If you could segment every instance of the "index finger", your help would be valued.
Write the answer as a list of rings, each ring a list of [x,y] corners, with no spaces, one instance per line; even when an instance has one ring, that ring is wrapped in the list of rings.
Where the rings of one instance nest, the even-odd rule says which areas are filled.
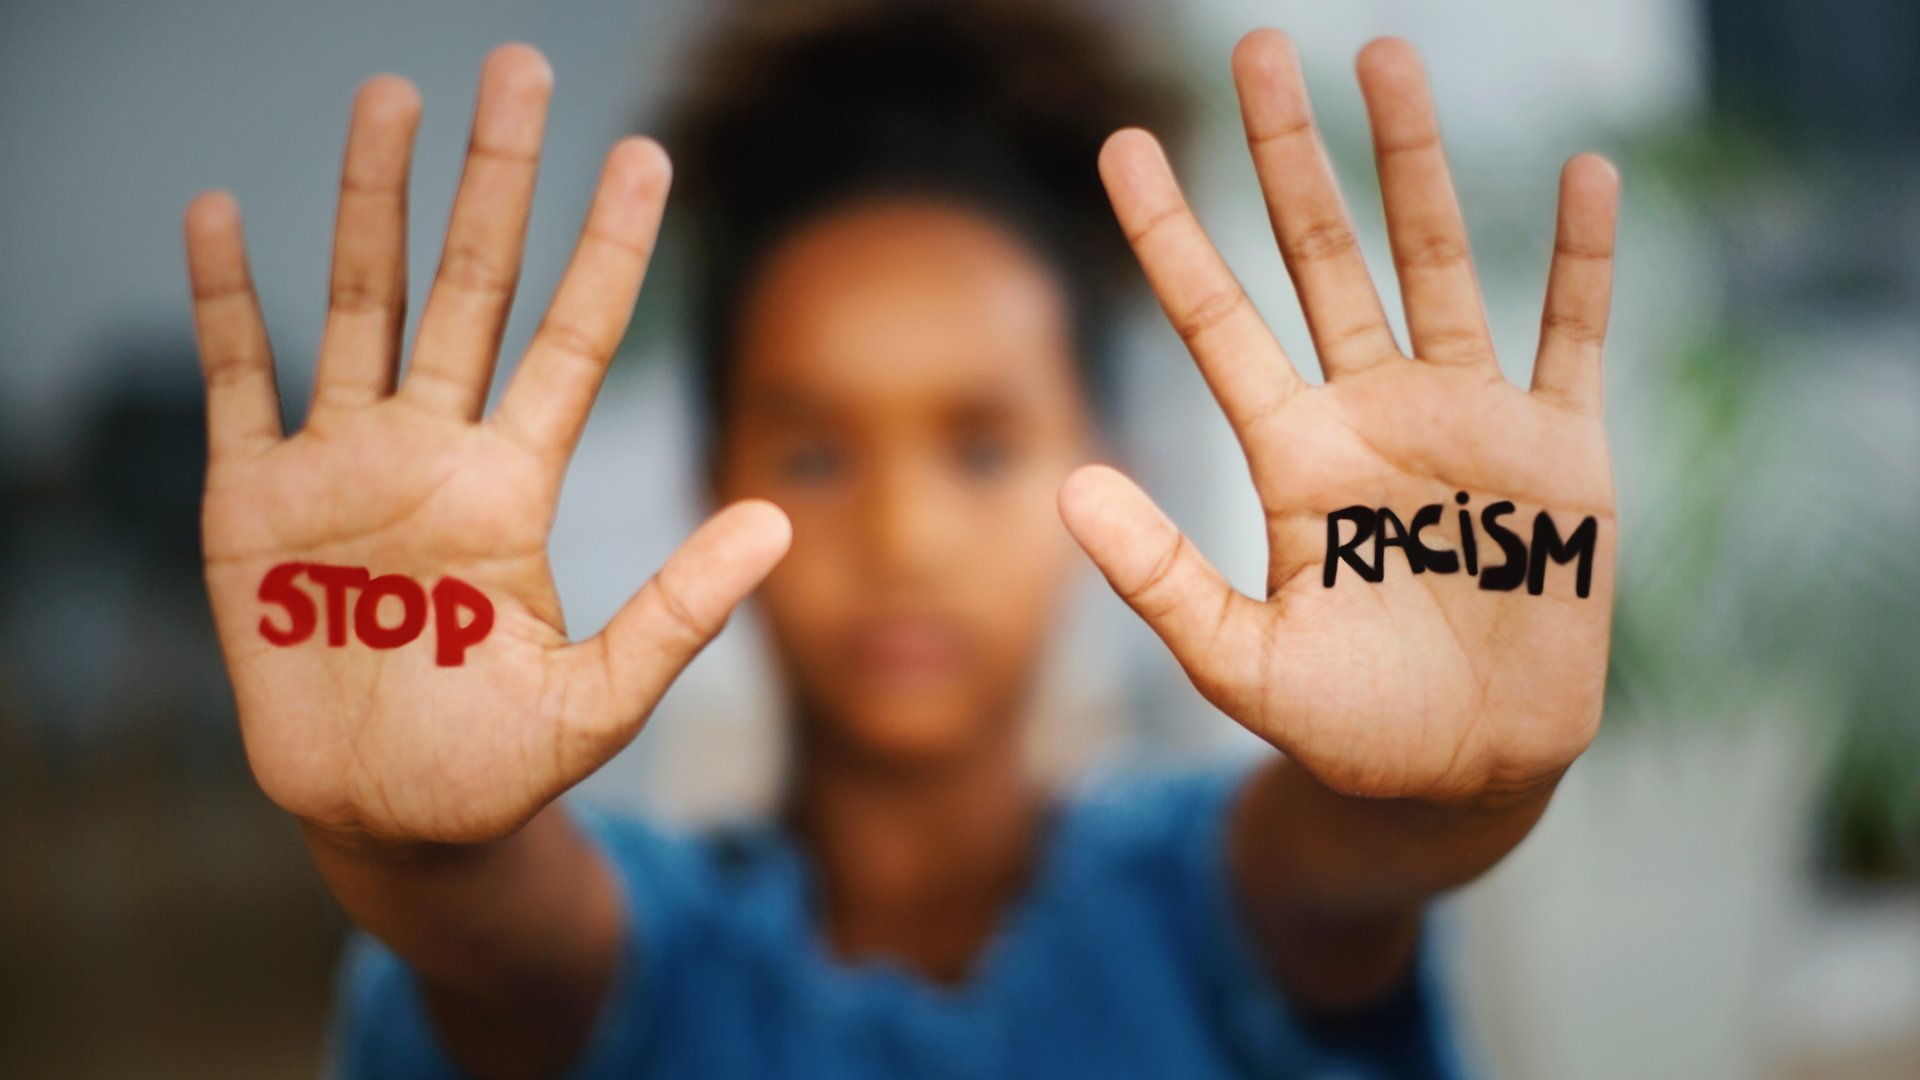
[[[268,336],[248,267],[239,209],[232,197],[222,190],[200,194],[188,207],[183,226],[195,326],[206,384],[209,452],[213,459],[261,450],[276,443],[284,434]]]
[[[610,362],[625,333],[655,243],[671,175],[670,161],[659,144],[642,136],[621,140],[609,154],[582,235],[545,317],[491,422],[519,443],[561,465],[572,454]]]
[[[1156,139],[1141,129],[1125,129],[1110,137],[1102,150],[1098,165],[1120,224],[1171,324],[1183,339],[1234,430],[1244,438],[1305,385],[1190,208]]]

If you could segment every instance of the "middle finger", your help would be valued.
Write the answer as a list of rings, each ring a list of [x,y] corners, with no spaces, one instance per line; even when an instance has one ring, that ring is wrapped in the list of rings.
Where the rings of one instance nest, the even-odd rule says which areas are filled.
[[[1397,355],[1397,349],[1382,306],[1369,275],[1329,161],[1314,124],[1296,50],[1288,37],[1278,31],[1260,30],[1247,35],[1234,52],[1233,65],[1246,134],[1280,248],[1300,300],[1323,372],[1330,379],[1353,373]]]
[[[453,206],[445,249],[425,308],[403,392],[434,411],[476,420],[484,405],[520,267],[552,79],[551,67],[538,51],[521,43],[495,48],[484,65],[467,159]]]

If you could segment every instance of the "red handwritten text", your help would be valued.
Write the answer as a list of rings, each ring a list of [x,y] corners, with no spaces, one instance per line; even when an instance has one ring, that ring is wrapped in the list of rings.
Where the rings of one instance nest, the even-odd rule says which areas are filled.
[[[286,615],[285,626],[277,625],[269,614],[262,617],[258,628],[265,639],[278,646],[292,646],[312,638],[323,616],[313,597],[295,583],[302,574],[321,589],[328,646],[346,647],[350,633],[362,643],[374,649],[394,649],[415,641],[426,628],[430,607],[435,629],[437,665],[462,666],[467,649],[485,639],[494,625],[494,606],[479,589],[455,577],[443,577],[429,592],[413,579],[402,574],[371,575],[367,568],[313,563],[288,562],[273,567],[262,581],[258,595],[261,601],[281,607]],[[381,602],[389,596],[399,603],[398,622],[382,623]],[[462,621],[462,609],[472,617]],[[359,596],[349,606],[355,589]]]

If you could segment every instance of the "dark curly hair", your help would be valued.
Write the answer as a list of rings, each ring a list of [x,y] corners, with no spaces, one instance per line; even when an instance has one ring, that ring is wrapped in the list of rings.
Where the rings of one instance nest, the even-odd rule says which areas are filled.
[[[1140,277],[1096,174],[1097,152],[1109,133],[1128,125],[1146,126],[1176,146],[1187,110],[1174,85],[1127,51],[1113,27],[1057,3],[1006,3],[987,0],[818,1],[750,4],[722,22],[664,133],[676,167],[676,203],[688,230],[698,387],[711,445],[723,421],[738,311],[760,259],[795,225],[838,204],[889,191],[950,198],[984,211],[1017,232],[1052,266],[1070,302],[1084,384],[1102,413],[1110,402],[1109,329],[1114,311]]]

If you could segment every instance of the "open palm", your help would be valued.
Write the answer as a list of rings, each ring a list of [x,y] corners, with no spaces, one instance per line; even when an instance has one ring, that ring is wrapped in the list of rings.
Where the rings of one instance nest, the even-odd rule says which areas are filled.
[[[303,430],[283,436],[271,359],[232,198],[216,191],[194,200],[184,226],[208,396],[210,456],[202,525],[207,579],[253,771],[270,798],[312,824],[386,839],[476,841],[507,834],[629,742],[670,682],[786,549],[788,524],[776,508],[757,500],[725,509],[697,531],[597,637],[569,642],[545,552],[564,470],[630,314],[656,233],[670,173],[663,152],[647,139],[625,139],[610,152],[581,239],[545,319],[494,415],[482,415],[520,260],[552,77],[545,59],[527,46],[503,46],[487,59],[446,247],[403,382],[395,384],[406,305],[405,192],[420,99],[411,86],[393,76],[369,80],[357,99],[343,169],[330,302],[311,410]],[[322,628],[297,645],[269,641],[261,620],[283,621],[262,589],[268,573],[288,562],[411,576],[426,589],[448,575],[479,589],[493,608],[493,628],[454,665],[438,663],[433,643],[376,648],[341,627],[330,645],[327,619],[340,616],[310,583]],[[388,627],[403,616],[392,603],[375,620]]]
[[[1530,393],[1505,381],[1497,365],[1419,58],[1403,41],[1380,40],[1362,52],[1357,66],[1369,112],[1393,255],[1405,300],[1411,355],[1399,350],[1365,266],[1310,112],[1296,52],[1281,33],[1249,34],[1233,57],[1245,126],[1282,254],[1301,300],[1326,382],[1314,387],[1301,379],[1190,212],[1154,139],[1137,129],[1115,134],[1100,163],[1116,212],[1167,314],[1184,339],[1243,445],[1267,523],[1271,559],[1264,600],[1237,593],[1131,482],[1103,465],[1076,472],[1060,494],[1065,521],[1117,590],[1166,641],[1199,690],[1220,709],[1289,754],[1335,790],[1368,796],[1472,799],[1525,791],[1556,776],[1590,743],[1599,722],[1610,620],[1615,539],[1610,457],[1600,414],[1600,348],[1609,300],[1617,175],[1602,158],[1581,154],[1566,166],[1540,346]],[[1377,583],[1337,559],[1328,585],[1329,516],[1351,506],[1391,509],[1403,524],[1436,505],[1424,542],[1463,563],[1469,543],[1479,546],[1482,573],[1416,571],[1399,547],[1385,551]],[[1484,507],[1514,503],[1503,524],[1528,543],[1542,510],[1561,539],[1594,519],[1590,589],[1580,596],[1574,565],[1548,565],[1541,590],[1486,588],[1502,550],[1478,528]],[[1462,497],[1477,535],[1462,536]]]

